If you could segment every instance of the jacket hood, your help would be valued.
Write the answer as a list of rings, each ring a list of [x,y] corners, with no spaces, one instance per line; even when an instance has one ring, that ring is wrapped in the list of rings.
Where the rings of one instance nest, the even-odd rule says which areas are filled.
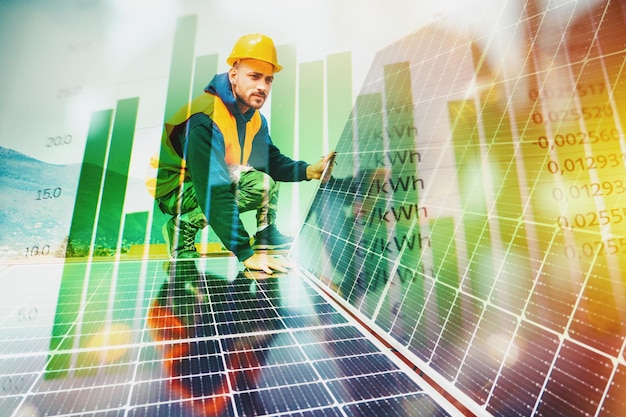
[[[242,114],[237,105],[235,97],[232,91],[231,85],[228,77],[228,73],[216,74],[204,90],[204,91],[218,96],[233,115],[238,115]],[[254,113],[255,109],[251,109],[243,115],[248,119],[251,118]]]

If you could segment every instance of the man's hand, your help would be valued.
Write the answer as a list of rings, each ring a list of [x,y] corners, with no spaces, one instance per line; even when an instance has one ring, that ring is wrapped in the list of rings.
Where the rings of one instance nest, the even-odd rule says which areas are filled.
[[[287,272],[288,267],[289,268],[295,267],[292,263],[286,259],[273,257],[265,253],[255,253],[255,254],[243,261],[243,266],[252,270],[261,270],[268,274],[272,274],[274,272],[272,271]]]
[[[331,151],[331,152],[314,164],[309,165],[306,170],[307,179],[320,179],[328,162],[333,156],[335,153],[335,151]]]

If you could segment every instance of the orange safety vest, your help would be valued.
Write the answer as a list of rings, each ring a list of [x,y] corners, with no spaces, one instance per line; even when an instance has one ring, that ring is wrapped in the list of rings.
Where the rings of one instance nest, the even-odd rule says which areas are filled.
[[[240,145],[236,119],[219,97],[209,93],[204,93],[194,99],[187,105],[178,110],[165,124],[162,140],[162,148],[160,154],[152,157],[146,178],[146,186],[151,195],[155,197],[161,197],[176,189],[186,180],[190,178],[186,165],[186,161],[174,150],[170,136],[176,127],[184,123],[194,114],[203,113],[208,115],[214,122],[222,134],[225,145],[225,162],[229,165],[247,165],[252,149],[252,143],[262,124],[262,117],[257,109],[246,126],[243,149]]]

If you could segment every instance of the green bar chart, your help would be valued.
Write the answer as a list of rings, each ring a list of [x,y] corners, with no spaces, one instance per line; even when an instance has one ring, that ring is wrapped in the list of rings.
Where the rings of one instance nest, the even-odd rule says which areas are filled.
[[[123,258],[126,252],[135,251],[133,257],[144,258],[162,255],[157,245],[162,243],[161,227],[166,218],[155,203],[151,211],[126,212],[125,208],[131,160],[133,155],[137,120],[141,104],[140,97],[117,100],[116,108],[93,113],[83,161],[68,246],[68,259],[64,267],[45,377],[51,380],[75,375],[86,377],[99,375],[107,350],[102,347],[116,338],[132,343],[124,337],[131,334],[145,310],[155,285],[156,276],[146,277],[142,261],[121,261],[116,265],[100,262],[103,257]],[[294,45],[278,46],[285,68],[272,93],[276,104],[271,109],[272,117],[279,121],[272,124],[272,135],[276,135],[275,141],[284,153],[290,155],[298,148],[300,154],[315,160],[322,154],[327,127],[323,122],[326,97],[324,81],[327,69],[324,60],[298,64]],[[201,94],[218,67],[218,54],[194,56],[198,16],[191,15],[178,18],[175,30],[163,119],[167,120],[193,97]],[[333,110],[348,112],[350,96],[350,53],[341,53],[329,57],[336,90],[327,93],[338,100],[333,103]],[[300,194],[298,206],[305,210],[314,190],[310,187]],[[333,114],[334,122],[332,135],[340,135],[338,116]],[[283,200],[291,200],[291,190],[284,186]],[[296,103],[295,89],[299,89],[300,103]],[[208,239],[217,239],[209,230]],[[299,148],[295,144],[295,134],[300,142]],[[299,118],[299,131],[294,130]]]

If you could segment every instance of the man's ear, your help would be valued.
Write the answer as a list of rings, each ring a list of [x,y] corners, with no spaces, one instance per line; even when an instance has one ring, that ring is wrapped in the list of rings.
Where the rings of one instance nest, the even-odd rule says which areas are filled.
[[[236,80],[237,75],[238,73],[236,68],[235,67],[231,67],[228,72],[229,80],[232,85]]]

